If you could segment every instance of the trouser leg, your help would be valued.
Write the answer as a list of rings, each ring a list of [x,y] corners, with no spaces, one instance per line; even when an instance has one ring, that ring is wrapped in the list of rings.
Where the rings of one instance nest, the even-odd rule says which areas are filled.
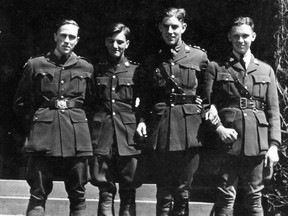
[[[86,184],[88,180],[87,163],[88,162],[86,158],[79,158],[73,157],[75,158],[70,158],[64,161],[67,165],[65,167],[68,176],[65,180],[65,187],[68,194],[68,198],[70,202],[70,216],[85,216],[86,214],[85,185]]]
[[[233,156],[227,155],[223,155],[220,167],[220,172],[218,181],[217,192],[217,197],[215,207],[215,216],[233,216],[235,200],[236,200],[236,193],[238,185],[239,178],[238,178],[239,162],[238,158]]]
[[[189,216],[189,197],[191,186],[195,172],[196,172],[199,166],[199,152],[198,148],[192,148],[185,151],[174,154],[174,161],[173,176],[173,195],[174,199],[173,212],[173,216]]]
[[[49,159],[40,157],[32,157],[28,159],[26,180],[30,187],[30,198],[26,213],[27,216],[44,216],[45,214],[45,205],[48,195],[51,193],[53,185],[52,184],[52,176],[49,169]]]
[[[242,176],[243,180],[244,193],[245,197],[244,198],[246,207],[250,216],[263,216],[264,214],[263,208],[262,205],[262,189],[264,188],[263,181],[263,168],[264,158],[262,157],[244,157],[243,162],[243,172]]]
[[[121,201],[120,204],[119,216],[136,216],[136,207],[135,196],[136,190],[134,189],[121,189],[120,191],[119,189],[120,201]]]
[[[159,216],[168,216],[171,214],[172,208],[173,200],[171,192],[171,188],[170,187],[158,186],[157,184],[156,200],[157,198],[156,211],[156,215]]]
[[[118,168],[116,172],[120,174],[119,181],[119,187],[120,203],[120,207],[119,216],[136,216],[136,201],[135,203],[136,188],[140,186],[139,182],[135,182],[134,178],[136,171],[138,160],[137,156],[121,156],[117,155],[117,160]]]
[[[116,191],[116,186],[114,185],[112,185],[108,187],[99,187],[99,195],[98,212],[98,216],[113,216],[115,215],[114,206],[114,202]]]

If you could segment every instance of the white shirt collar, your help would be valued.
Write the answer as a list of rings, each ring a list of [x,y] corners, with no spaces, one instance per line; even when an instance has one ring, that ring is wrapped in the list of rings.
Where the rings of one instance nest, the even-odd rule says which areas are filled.
[[[243,59],[245,63],[246,68],[248,68],[248,66],[250,63],[252,56],[251,50],[249,49],[244,55]],[[239,59],[240,59],[240,54],[236,52],[233,50],[233,54]]]

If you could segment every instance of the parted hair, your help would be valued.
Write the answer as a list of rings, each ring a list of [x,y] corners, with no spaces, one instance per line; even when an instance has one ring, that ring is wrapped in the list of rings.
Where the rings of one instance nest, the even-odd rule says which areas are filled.
[[[179,8],[171,7],[169,8],[164,10],[164,11],[161,16],[161,20],[162,19],[166,17],[175,17],[181,22],[185,22],[185,20],[186,12],[184,8]]]
[[[125,25],[126,24],[120,23],[113,23],[109,25],[108,26],[106,29],[104,37],[106,38],[107,37],[111,37],[115,34],[117,34],[123,32],[126,38],[126,40],[129,40],[130,36],[130,28]]]
[[[58,31],[61,26],[68,24],[74,25],[78,27],[78,34],[79,36],[80,28],[77,22],[71,19],[63,19],[59,21],[56,23],[56,32]]]
[[[254,31],[254,22],[252,18],[248,17],[247,17],[239,16],[241,17],[236,17],[233,21],[230,26],[230,30],[231,30],[233,26],[240,26],[245,24],[250,26],[253,31]]]

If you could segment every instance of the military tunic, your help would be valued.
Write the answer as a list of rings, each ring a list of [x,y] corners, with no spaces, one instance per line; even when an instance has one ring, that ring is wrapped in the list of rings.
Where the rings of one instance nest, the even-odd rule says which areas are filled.
[[[233,211],[237,190],[240,185],[245,198],[245,203],[250,215],[263,215],[263,209],[261,199],[262,195],[261,191],[264,187],[263,180],[264,157],[271,145],[275,145],[279,146],[281,142],[281,136],[278,97],[274,71],[269,65],[257,59],[252,54],[247,70],[241,66],[240,61],[232,54],[227,61],[217,63],[212,61],[208,66],[205,76],[206,88],[206,93],[210,99],[211,103],[216,105],[221,122],[219,125],[223,124],[224,127],[235,129],[238,135],[237,140],[231,144],[218,143],[219,146],[222,151],[219,170],[218,195],[215,207],[215,215],[233,215]],[[235,78],[236,76],[251,96],[246,97],[236,86]],[[234,77],[230,74],[234,74]]]
[[[62,65],[57,64],[57,59],[54,53],[49,54],[35,58],[31,58],[27,63],[15,97],[15,110],[18,115],[23,117],[28,123],[27,130],[29,134],[24,146],[24,152],[29,155],[36,155],[40,153],[45,156],[60,156],[64,157],[77,156],[87,156],[92,155],[92,148],[88,124],[84,109],[83,109],[86,97],[86,93],[89,88],[93,71],[93,66],[86,60],[72,53],[69,59]],[[67,100],[69,104],[77,104],[77,106],[72,106],[67,109],[60,109],[55,107],[57,100]]]
[[[135,102],[136,97],[139,97],[139,93],[136,86],[137,78],[137,71],[139,72],[138,65],[129,61],[126,57],[115,65],[110,61],[104,61],[95,66],[95,99],[92,123],[91,129],[93,149],[95,154],[107,155],[111,149],[113,144],[117,148],[119,155],[123,156],[140,154],[140,151],[134,148],[134,134],[136,129]]]
[[[148,83],[146,92],[148,92],[145,102],[146,116],[152,111],[152,119],[149,130],[149,143],[153,148],[168,151],[180,151],[185,150],[191,147],[197,147],[201,146],[196,137],[201,119],[201,111],[196,104],[170,104],[170,99],[171,93],[178,91],[167,82],[160,72],[160,68],[164,68],[167,75],[171,77],[178,86],[181,87],[185,95],[197,95],[201,96],[204,73],[208,63],[207,54],[200,49],[188,46],[184,42],[180,49],[174,57],[168,48],[164,48],[158,55],[154,55],[150,57],[145,61],[144,66],[148,73],[148,80],[145,82]]]
[[[274,70],[267,64],[257,59],[252,55],[251,61],[246,71],[244,71],[241,65],[235,56],[231,55],[228,60],[222,63],[211,62],[207,68],[206,79],[206,92],[212,104],[216,104],[221,121],[225,127],[232,127],[237,131],[238,135],[236,142],[233,143],[230,149],[227,149],[228,153],[234,155],[239,155],[243,151],[244,155],[251,156],[264,155],[268,149],[271,143],[278,145],[281,143],[281,134],[280,125],[279,106]],[[235,82],[228,70],[236,74],[241,82],[250,93],[253,99],[264,104],[263,109],[259,108],[251,109],[240,109],[240,94],[235,86]]]

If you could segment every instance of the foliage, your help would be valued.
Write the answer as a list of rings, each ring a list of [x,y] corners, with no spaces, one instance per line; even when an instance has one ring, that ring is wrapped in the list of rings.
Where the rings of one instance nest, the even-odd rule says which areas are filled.
[[[274,54],[275,62],[276,74],[278,81],[279,99],[281,116],[282,141],[282,145],[279,152],[280,156],[280,161],[275,167],[273,178],[271,182],[267,185],[266,190],[265,196],[267,200],[268,204],[268,212],[273,215],[277,214],[280,215],[287,215],[288,209],[288,148],[287,150],[288,142],[288,105],[288,66],[288,60],[287,45],[288,37],[287,39],[288,31],[287,27],[288,21],[288,2],[285,0],[277,0],[278,12],[276,17],[278,24],[278,28],[274,34],[274,39],[276,47]]]

